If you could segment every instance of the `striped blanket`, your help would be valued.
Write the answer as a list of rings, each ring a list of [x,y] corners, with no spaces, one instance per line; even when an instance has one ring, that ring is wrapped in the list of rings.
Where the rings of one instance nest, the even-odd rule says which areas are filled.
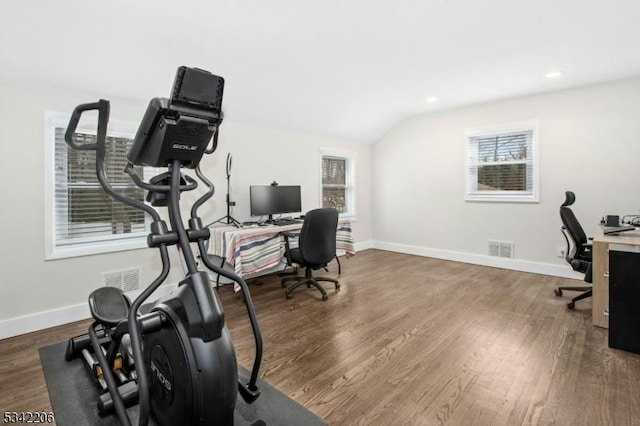
[[[281,263],[286,264],[285,257],[284,239],[280,234],[283,230],[295,233],[301,229],[301,222],[284,226],[273,226],[242,228],[237,228],[228,226],[211,228],[211,238],[208,253],[222,257],[233,266],[237,275],[244,277],[258,275],[262,271],[276,267]],[[353,237],[349,220],[341,220],[338,225],[336,243],[338,256],[345,255],[349,256],[355,254]],[[297,247],[297,238],[290,241],[291,248]]]

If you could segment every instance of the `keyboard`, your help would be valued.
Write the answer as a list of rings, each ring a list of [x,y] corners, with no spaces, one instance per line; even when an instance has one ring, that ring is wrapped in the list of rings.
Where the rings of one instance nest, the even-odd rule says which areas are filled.
[[[607,235],[615,234],[628,231],[632,231],[635,230],[635,227],[631,225],[623,225],[625,226],[611,227],[605,227],[604,230],[604,234]]]
[[[296,219],[277,219],[273,220],[272,224],[278,226],[283,226],[290,225],[294,224],[301,223],[301,221]]]

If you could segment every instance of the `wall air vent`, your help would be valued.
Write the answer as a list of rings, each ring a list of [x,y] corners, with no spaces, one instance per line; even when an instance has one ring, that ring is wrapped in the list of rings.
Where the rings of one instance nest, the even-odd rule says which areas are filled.
[[[489,256],[507,258],[514,258],[514,243],[506,241],[498,241],[488,240],[488,252]]]
[[[103,282],[104,286],[117,288],[122,289],[122,276],[121,272],[107,272],[103,273]]]
[[[103,285],[106,286],[118,288],[126,292],[136,290],[138,290],[140,286],[140,270],[138,268],[124,270],[105,272],[103,274]]]

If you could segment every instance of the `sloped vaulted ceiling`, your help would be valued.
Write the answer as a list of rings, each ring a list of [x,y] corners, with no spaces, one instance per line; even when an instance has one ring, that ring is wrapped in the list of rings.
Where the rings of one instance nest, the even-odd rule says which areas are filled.
[[[409,116],[437,110],[612,80],[640,74],[640,2],[633,0],[480,0],[334,0],[312,1],[286,0],[110,0],[23,0],[3,3],[0,15],[0,81],[9,84],[48,86],[146,102],[152,96],[166,96],[177,66],[196,66],[226,77],[225,112],[228,120],[367,143],[378,141],[390,128]],[[545,79],[546,72],[563,70],[562,77],[552,80]],[[438,97],[438,102],[427,103],[430,96]]]

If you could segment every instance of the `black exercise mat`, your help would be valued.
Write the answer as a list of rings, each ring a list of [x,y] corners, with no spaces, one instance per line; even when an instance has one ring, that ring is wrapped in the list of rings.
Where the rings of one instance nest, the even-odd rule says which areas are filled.
[[[99,392],[96,384],[90,376],[87,368],[80,358],[68,363],[64,359],[66,341],[57,344],[40,348],[39,353],[56,421],[59,426],[68,426],[89,425],[104,426],[119,425],[117,416],[113,415],[103,418],[98,416],[96,405]],[[262,395],[252,404],[248,404],[238,395],[233,424],[258,426],[267,425],[326,425],[326,422],[262,380],[257,381]],[[137,405],[127,410],[133,424],[137,424]],[[239,365],[239,373],[244,382],[248,381],[249,372]]]

